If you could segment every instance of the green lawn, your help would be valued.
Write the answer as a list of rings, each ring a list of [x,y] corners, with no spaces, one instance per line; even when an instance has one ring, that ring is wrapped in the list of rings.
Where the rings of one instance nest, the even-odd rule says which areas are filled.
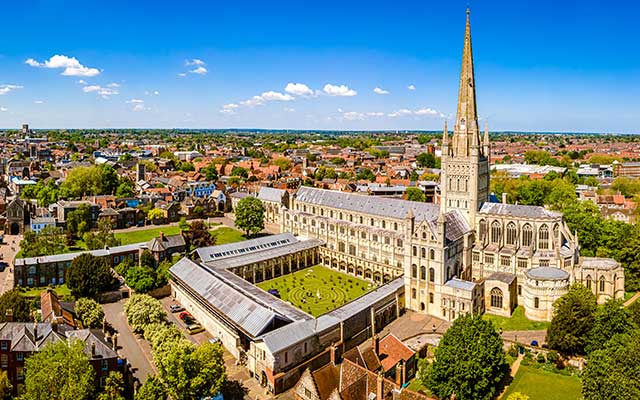
[[[431,393],[428,388],[423,385],[421,381],[417,378],[414,378],[407,387],[407,389],[411,390],[418,393],[422,393],[428,396],[432,396]]]
[[[224,244],[242,241],[246,239],[243,234],[239,231],[235,229],[228,227],[223,227],[210,231],[216,238],[216,244]]]
[[[152,239],[159,236],[162,231],[166,236],[171,235],[180,234],[180,228],[177,226],[161,226],[163,227],[158,227],[139,230],[122,232],[114,232],[115,238],[120,240],[122,245],[132,244],[137,243],[143,242],[147,242]]]
[[[24,287],[25,291],[20,293],[22,296],[32,298],[39,298],[41,292],[47,289],[49,287],[35,287],[33,288],[25,288]],[[53,287],[54,290],[59,297],[64,297],[71,296],[70,290],[68,288],[65,283],[62,285],[58,285]]]
[[[315,266],[257,284],[262,290],[277,289],[282,299],[291,303],[295,306],[314,316],[319,316],[343,305],[375,288],[374,285],[362,280],[322,266]]]
[[[528,396],[530,400],[572,400],[581,398],[581,381],[579,377],[562,375],[536,368],[521,365],[518,371],[503,398],[506,399],[512,392],[519,392]]]
[[[544,322],[532,321],[526,318],[524,314],[524,308],[519,306],[514,311],[511,317],[507,318],[505,317],[487,314],[485,313],[482,317],[486,320],[492,321],[497,328],[501,328],[505,331],[526,330],[544,330],[548,328],[549,322]]]

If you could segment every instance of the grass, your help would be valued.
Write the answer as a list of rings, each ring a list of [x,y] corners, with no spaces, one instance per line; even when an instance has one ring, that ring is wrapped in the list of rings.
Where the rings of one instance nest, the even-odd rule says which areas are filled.
[[[483,318],[493,322],[497,329],[501,328],[505,331],[530,330],[546,330],[549,325],[549,322],[532,321],[526,318],[524,314],[524,307],[517,306],[510,318],[488,314],[484,313]]]
[[[582,387],[580,377],[562,375],[536,368],[521,365],[511,384],[503,397],[505,400],[511,394],[515,392],[519,392],[528,396],[530,400],[571,400],[582,398],[581,391]]]
[[[132,244],[137,243],[143,242],[147,242],[152,239],[159,236],[162,231],[166,236],[178,234],[180,233],[180,228],[177,226],[164,226],[158,227],[145,229],[128,231],[124,232],[114,232],[115,238],[120,240],[122,245]]]
[[[429,389],[423,385],[421,381],[417,378],[414,378],[406,388],[415,392],[422,393],[428,396],[432,396],[432,395]]]
[[[39,298],[41,292],[51,287],[34,287],[32,288],[24,288],[24,291],[21,290],[21,295],[25,297],[34,298]],[[62,285],[57,285],[52,287],[55,291],[58,296],[62,298],[63,297],[70,297],[71,293],[68,287],[64,284]]]
[[[256,285],[264,290],[277,289],[282,299],[289,302],[304,311],[316,317],[341,306],[373,289],[373,285],[365,281],[322,266],[315,266],[259,283]]]
[[[628,300],[636,294],[636,292],[625,292],[623,300],[624,301],[626,302]]]
[[[210,232],[216,237],[216,243],[217,245],[237,242],[241,241],[246,240],[243,234],[239,231],[235,229],[228,227],[221,227]]]

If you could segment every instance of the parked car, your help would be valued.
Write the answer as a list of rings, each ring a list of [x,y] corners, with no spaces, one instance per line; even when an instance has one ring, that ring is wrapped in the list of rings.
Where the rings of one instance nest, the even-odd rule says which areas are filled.
[[[192,317],[190,313],[185,311],[179,314],[179,318],[182,320],[183,320],[187,317]]]
[[[214,337],[209,339],[209,343],[214,344],[221,344],[221,340],[219,338],[215,337]]]
[[[197,324],[198,322],[198,321],[192,317],[186,317],[183,321],[188,327],[188,325]]]
[[[194,334],[199,333],[204,331],[204,329],[200,324],[196,323],[192,324],[186,326],[188,332],[193,335]]]
[[[173,313],[184,311],[184,309],[181,305],[177,304],[172,304],[170,307],[170,311]]]

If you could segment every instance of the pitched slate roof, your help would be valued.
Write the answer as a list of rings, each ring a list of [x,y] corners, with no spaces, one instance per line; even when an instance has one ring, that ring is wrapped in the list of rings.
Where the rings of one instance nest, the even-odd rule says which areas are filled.
[[[262,186],[259,190],[257,198],[263,201],[276,202],[278,203],[282,201],[283,196],[287,193],[285,190],[273,188]]]
[[[548,210],[543,207],[537,206],[519,205],[500,203],[492,203],[484,202],[479,212],[480,214],[499,215],[503,215],[515,217],[528,218],[556,219],[562,217],[561,213]]]
[[[296,201],[313,204],[367,214],[371,214],[389,218],[404,219],[410,210],[417,220],[431,220],[436,218],[440,209],[438,205],[433,203],[414,202],[401,199],[386,198],[321,189],[319,189],[304,186],[297,190]]]

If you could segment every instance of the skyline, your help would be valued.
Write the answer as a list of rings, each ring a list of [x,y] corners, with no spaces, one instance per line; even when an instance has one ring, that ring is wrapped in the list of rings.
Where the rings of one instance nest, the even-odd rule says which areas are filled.
[[[24,122],[36,128],[233,128],[327,130],[441,130],[445,118],[454,119],[467,2],[427,5],[409,1],[398,7],[381,3],[303,5],[285,2],[274,5],[244,3],[244,10],[230,5],[193,4],[188,10],[159,1],[153,10],[143,4],[129,5],[123,2],[75,7],[71,1],[57,8],[45,1],[5,4],[6,15],[12,15],[0,29],[2,35],[13,39],[0,48],[0,127],[13,128]],[[487,118],[491,131],[597,132],[639,133],[635,94],[640,87],[637,45],[633,39],[633,17],[640,7],[630,2],[614,12],[592,1],[557,5],[545,1],[527,5],[499,2],[470,4],[479,111],[482,128]]]

